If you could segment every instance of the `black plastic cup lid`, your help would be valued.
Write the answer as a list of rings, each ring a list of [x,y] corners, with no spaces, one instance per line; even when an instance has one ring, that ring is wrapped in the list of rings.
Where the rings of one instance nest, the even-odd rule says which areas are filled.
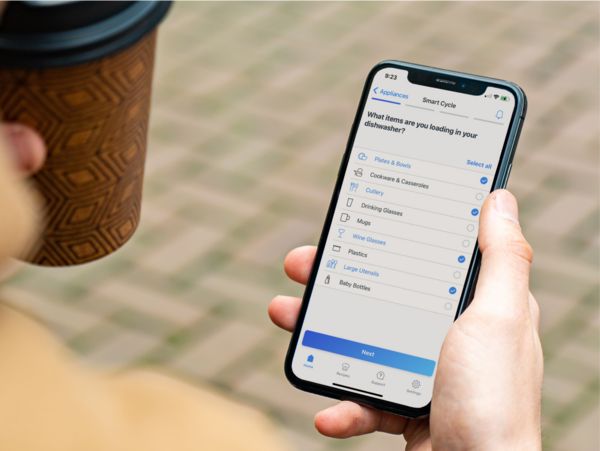
[[[0,66],[9,67],[36,68],[58,67],[74,65],[104,57],[132,45],[156,27],[164,18],[171,5],[171,1],[12,1],[7,3],[4,14],[0,22]]]

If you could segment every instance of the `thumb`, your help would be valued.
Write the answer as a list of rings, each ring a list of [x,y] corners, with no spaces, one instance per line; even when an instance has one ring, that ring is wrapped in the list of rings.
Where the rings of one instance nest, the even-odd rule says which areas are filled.
[[[482,253],[482,262],[474,302],[480,308],[486,308],[499,312],[503,311],[513,316],[516,311],[528,308],[529,280],[529,275],[533,254],[531,247],[524,238],[518,220],[518,206],[515,197],[506,190],[497,190],[490,194],[483,205],[480,219],[479,240],[479,246]]]
[[[0,125],[0,132],[6,141],[9,157],[18,171],[23,174],[31,174],[39,170],[45,161],[46,155],[46,148],[43,140],[37,132],[28,126],[16,123],[4,123]]]

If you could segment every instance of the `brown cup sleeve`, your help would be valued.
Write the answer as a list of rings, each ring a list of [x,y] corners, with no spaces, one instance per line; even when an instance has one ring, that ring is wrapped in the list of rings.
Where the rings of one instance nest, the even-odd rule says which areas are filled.
[[[33,178],[34,185],[44,200],[44,225],[38,246],[26,259],[32,263],[51,266],[75,265],[95,260],[111,253],[127,242],[134,232],[139,222],[156,36],[155,30],[127,49],[95,61],[69,67],[45,69],[16,69],[0,68],[0,107],[4,120],[18,122],[31,126],[41,134],[48,148],[48,157],[43,167]]]

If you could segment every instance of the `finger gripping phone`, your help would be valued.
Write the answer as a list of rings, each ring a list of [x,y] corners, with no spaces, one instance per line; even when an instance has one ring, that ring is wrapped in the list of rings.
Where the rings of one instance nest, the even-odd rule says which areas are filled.
[[[342,162],[297,323],[286,358],[285,372],[292,384],[303,390],[339,399],[348,399],[409,417],[428,415],[440,349],[449,328],[471,299],[480,262],[477,240],[479,215],[482,203],[489,192],[506,185],[526,109],[526,98],[521,88],[511,82],[395,61],[384,61],[375,66],[368,75]]]

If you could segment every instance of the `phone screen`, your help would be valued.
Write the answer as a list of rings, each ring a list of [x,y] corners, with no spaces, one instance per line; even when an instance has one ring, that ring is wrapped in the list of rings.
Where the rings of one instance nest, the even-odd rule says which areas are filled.
[[[455,318],[471,262],[475,254],[480,209],[494,182],[516,102],[514,94],[505,88],[487,86],[480,96],[411,83],[406,70],[384,67],[373,76],[347,164],[291,365],[294,375],[301,379],[415,408],[426,406],[430,402],[439,353],[444,339]]]

